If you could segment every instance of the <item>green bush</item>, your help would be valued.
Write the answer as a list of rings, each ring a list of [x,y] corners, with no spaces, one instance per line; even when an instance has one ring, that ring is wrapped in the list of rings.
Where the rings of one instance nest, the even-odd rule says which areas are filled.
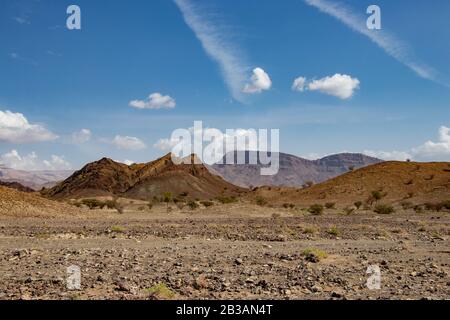
[[[334,226],[327,230],[327,233],[334,236],[338,236],[340,233],[340,232],[337,227]]]
[[[267,204],[267,200],[260,196],[256,197],[256,204],[260,206],[263,206]]]
[[[125,229],[123,227],[119,226],[112,226],[111,228],[111,232],[116,233],[121,233],[125,232]]]
[[[170,192],[165,192],[163,195],[163,202],[168,203],[171,201],[172,201],[172,193]]]
[[[301,254],[303,256],[304,256],[307,261],[314,262],[318,262],[323,259],[327,258],[328,254],[324,251],[320,249],[314,248],[308,248],[304,250],[303,250]]]
[[[391,214],[395,212],[394,208],[392,206],[381,204],[380,204],[375,207],[374,212],[375,212],[379,214]]]
[[[210,207],[214,205],[214,202],[210,201],[201,201],[200,203],[205,207]]]
[[[195,209],[199,208],[199,206],[197,202],[195,201],[191,200],[187,202],[188,207],[192,210],[196,210]]]
[[[81,202],[82,204],[87,206],[88,208],[92,210],[98,208],[102,209],[103,207],[104,209],[105,204],[104,202],[96,199],[83,199]]]
[[[449,200],[442,202],[443,207],[448,210],[450,210],[450,200]]]
[[[146,291],[149,295],[151,299],[160,300],[166,300],[173,299],[175,295],[175,293],[163,283],[158,283],[160,284],[155,285],[150,288],[146,289]]]
[[[237,202],[237,201],[236,197],[232,197],[234,196],[230,197],[218,197],[217,200],[222,204],[229,204]]]
[[[371,195],[374,200],[377,201],[382,199],[383,197],[383,193],[382,195],[381,191],[372,191]]]
[[[316,215],[321,215],[323,213],[324,209],[323,205],[319,204],[314,204],[310,206],[308,210],[311,214]]]
[[[92,210],[97,209],[102,209],[106,207],[109,209],[114,209],[115,207],[115,201],[113,200],[109,200],[103,201],[95,199],[84,199],[80,201],[82,202],[76,202],[73,204],[79,207],[83,205],[87,206],[88,208]]]
[[[288,209],[293,209],[295,208],[295,204],[291,203],[284,203],[283,206],[283,208]]]

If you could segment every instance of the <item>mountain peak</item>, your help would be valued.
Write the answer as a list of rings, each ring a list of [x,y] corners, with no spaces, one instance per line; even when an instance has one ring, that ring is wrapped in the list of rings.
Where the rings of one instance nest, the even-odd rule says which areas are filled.
[[[210,173],[204,165],[176,165],[172,160],[172,154],[170,153],[154,161],[131,166],[124,165],[107,158],[88,164],[61,183],[51,189],[46,190],[42,193],[49,197],[57,199],[90,197],[95,196],[121,196],[144,200],[150,200],[155,196],[159,197],[166,192],[170,192],[175,195],[187,192],[195,199],[211,199],[221,195],[235,195],[243,190]],[[195,154],[191,154],[191,160],[198,159]]]

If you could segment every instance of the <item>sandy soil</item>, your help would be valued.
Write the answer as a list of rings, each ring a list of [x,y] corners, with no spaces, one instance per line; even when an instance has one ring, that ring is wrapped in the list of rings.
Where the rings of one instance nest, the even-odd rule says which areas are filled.
[[[0,217],[0,299],[148,299],[152,298],[203,299],[255,299],[450,299],[450,215],[446,213],[426,213],[402,212],[383,216],[367,211],[345,216],[338,210],[331,210],[320,216],[313,216],[298,211],[265,208],[249,205],[233,204],[192,211],[188,210],[168,212],[163,205],[149,211],[133,211],[120,215],[112,211],[92,211],[85,215],[50,218],[26,218]],[[66,286],[67,269],[71,264],[81,267],[81,290],[68,290]],[[381,290],[370,290],[365,286],[369,276],[366,272],[369,265],[378,265],[381,270]]]

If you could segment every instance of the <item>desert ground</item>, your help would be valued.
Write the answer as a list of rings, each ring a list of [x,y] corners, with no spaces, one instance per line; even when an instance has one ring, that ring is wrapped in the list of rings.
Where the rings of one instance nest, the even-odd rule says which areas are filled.
[[[193,210],[160,204],[150,209],[137,205],[128,207],[121,215],[115,210],[82,210],[78,213],[61,213],[46,217],[35,215],[21,217],[0,215],[0,299],[450,299],[450,216],[448,212],[416,212],[412,210],[400,210],[388,215],[377,214],[372,211],[357,210],[346,214],[341,209],[326,209],[322,215],[313,215],[300,208],[274,208],[241,202],[230,204],[218,204]],[[368,265],[378,265],[381,270],[381,290],[369,290],[366,286]],[[69,290],[66,285],[67,268],[72,265],[81,267],[81,290]]]

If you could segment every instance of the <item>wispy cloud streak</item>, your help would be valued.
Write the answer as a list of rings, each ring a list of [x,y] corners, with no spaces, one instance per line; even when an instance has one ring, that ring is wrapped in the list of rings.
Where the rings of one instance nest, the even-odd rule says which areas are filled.
[[[213,21],[195,4],[188,0],[174,0],[176,4],[181,11],[187,24],[193,31],[201,43],[207,54],[215,61],[219,64],[224,80],[230,91],[233,98],[242,103],[244,99],[241,91],[244,86],[247,79],[246,74],[250,68],[246,64],[239,49],[231,42],[224,27],[219,25]]]
[[[329,1],[330,0],[304,0],[307,4],[315,7],[321,11],[335,18],[343,23],[353,30],[366,36],[381,48],[388,54],[406,66],[422,78],[436,82],[449,87],[449,84],[441,80],[436,70],[419,61],[406,43],[397,38],[386,30],[369,30],[366,25],[367,16],[355,13],[352,9],[342,3]]]

